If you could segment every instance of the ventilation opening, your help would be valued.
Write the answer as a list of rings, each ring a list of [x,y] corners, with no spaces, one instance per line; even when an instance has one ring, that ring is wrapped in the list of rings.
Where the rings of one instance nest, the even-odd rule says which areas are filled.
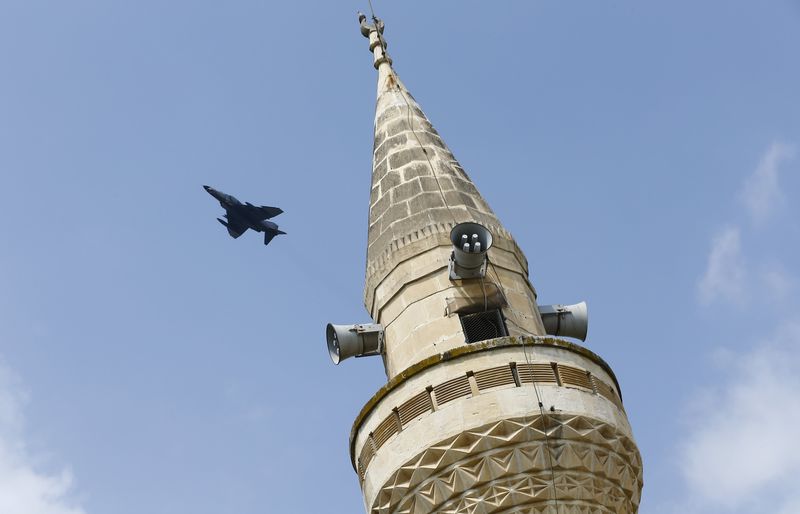
[[[462,327],[467,343],[473,343],[494,338],[507,336],[507,330],[500,310],[496,309],[477,313],[459,315]]]

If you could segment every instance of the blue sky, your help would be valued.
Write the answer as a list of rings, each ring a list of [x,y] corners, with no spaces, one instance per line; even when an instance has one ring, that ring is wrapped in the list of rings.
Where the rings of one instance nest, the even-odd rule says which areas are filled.
[[[0,4],[0,172],[4,215],[0,220],[0,512],[16,514],[132,514],[297,512],[363,512],[360,493],[346,453],[350,425],[361,406],[385,380],[379,360],[359,359],[333,367],[325,350],[324,323],[368,321],[362,299],[376,73],[354,15],[366,2],[161,1],[3,0]],[[377,1],[395,68],[527,256],[541,303],[590,302],[588,346],[615,368],[646,468],[641,513],[800,513],[800,447],[795,438],[800,419],[800,65],[800,4],[796,0],[675,2]],[[202,184],[286,211],[276,220],[287,233],[265,248],[253,233],[234,241],[214,219],[221,211]]]

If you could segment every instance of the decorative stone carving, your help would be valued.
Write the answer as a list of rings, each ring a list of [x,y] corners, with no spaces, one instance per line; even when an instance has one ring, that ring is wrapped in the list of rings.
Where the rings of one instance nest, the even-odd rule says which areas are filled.
[[[556,513],[555,505],[559,506],[558,513],[636,513],[643,484],[641,458],[634,442],[612,426],[585,416],[554,414],[489,423],[447,439],[417,455],[395,472],[381,489],[371,510],[372,514],[480,514],[513,512],[526,513]]]

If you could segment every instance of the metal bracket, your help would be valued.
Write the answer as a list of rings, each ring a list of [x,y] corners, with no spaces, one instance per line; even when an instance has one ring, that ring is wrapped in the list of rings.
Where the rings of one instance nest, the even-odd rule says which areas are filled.
[[[486,274],[488,260],[485,256],[480,266],[475,268],[465,268],[457,264],[455,260],[455,253],[451,252],[448,266],[449,276],[450,280],[460,280],[478,278],[483,278]]]

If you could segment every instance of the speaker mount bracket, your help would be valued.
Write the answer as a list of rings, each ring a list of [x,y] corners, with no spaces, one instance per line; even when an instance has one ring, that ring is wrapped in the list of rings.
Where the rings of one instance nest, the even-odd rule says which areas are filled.
[[[486,274],[488,260],[485,256],[480,266],[473,268],[466,268],[457,264],[455,257],[455,253],[452,251],[449,261],[448,267],[450,280],[458,280],[478,278],[483,278]]]

